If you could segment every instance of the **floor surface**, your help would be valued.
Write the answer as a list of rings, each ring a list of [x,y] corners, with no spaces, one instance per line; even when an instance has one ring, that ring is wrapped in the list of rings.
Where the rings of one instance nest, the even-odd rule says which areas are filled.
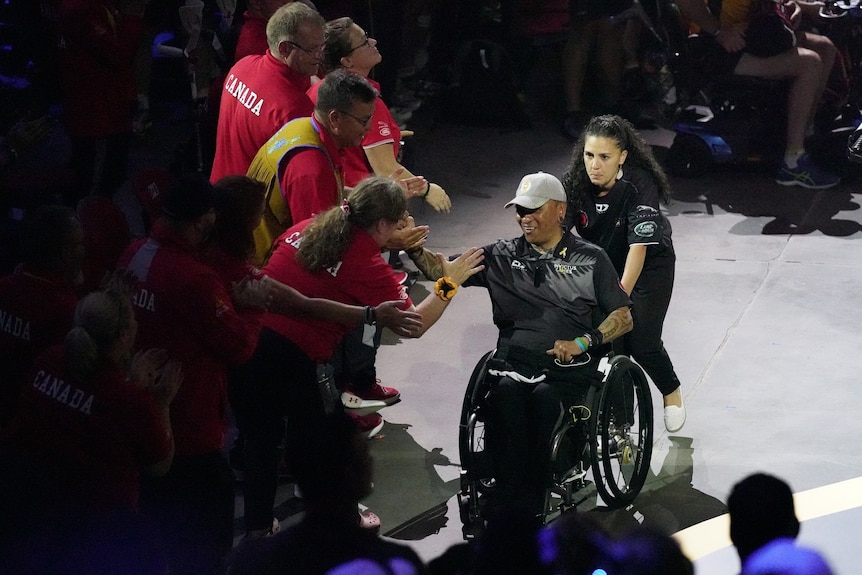
[[[596,505],[594,493],[579,509],[596,515],[614,531],[640,522],[678,534],[700,575],[737,573],[738,563],[727,538],[724,500],[735,482],[756,470],[782,476],[806,502],[801,539],[823,550],[838,572],[854,573],[856,540],[860,537],[862,452],[855,449],[855,416],[862,406],[859,387],[862,309],[855,301],[862,283],[860,177],[823,192],[773,184],[771,169],[756,165],[722,168],[696,179],[673,178],[674,200],[667,208],[677,254],[676,285],[664,332],[664,341],[681,379],[689,421],[680,432],[669,436],[660,425],[661,397],[653,391],[657,430],[649,480],[632,507],[611,513]],[[376,466],[375,491],[364,503],[381,517],[384,534],[410,544],[427,561],[462,540],[456,498],[459,471],[457,429],[463,391],[476,361],[496,343],[487,292],[475,288],[461,290],[439,323],[421,339],[403,341],[387,333],[378,355],[378,377],[401,391],[403,401],[380,412],[387,424],[371,444]],[[560,133],[552,113],[534,109],[534,127],[515,131],[430,122],[418,126],[405,163],[411,170],[441,184],[452,197],[452,213],[438,214],[418,203],[410,207],[418,222],[431,225],[428,247],[448,255],[520,233],[512,212],[503,209],[523,174],[540,170],[561,175],[569,159],[571,144]],[[162,152],[179,140],[154,131],[135,144],[137,169],[165,160]],[[644,133],[662,155],[674,134],[661,130]],[[283,518],[293,514],[292,485],[283,486],[278,513]],[[428,294],[429,283],[421,281],[412,288],[411,297],[419,301]],[[140,225],[133,202],[126,202],[133,225]],[[176,134],[177,127],[163,117],[168,133]],[[238,528],[243,508],[238,497]]]
[[[736,573],[738,562],[725,533],[693,528],[725,513],[724,499],[736,481],[757,470],[783,477],[797,493],[835,485],[862,476],[862,456],[853,447],[853,415],[862,404],[858,387],[861,310],[854,302],[862,276],[858,241],[862,240],[859,178],[826,192],[782,187],[772,182],[770,169],[760,166],[723,168],[697,179],[672,179],[675,197],[666,211],[673,228],[677,259],[675,293],[664,328],[664,340],[683,384],[689,419],[681,431],[670,436],[662,430],[660,395],[654,391],[657,429],[650,478],[632,507],[610,513],[595,505],[595,496],[582,507],[616,530],[639,522],[679,534],[700,574]],[[487,292],[477,288],[461,290],[439,323],[418,341],[387,338],[379,353],[378,370],[383,383],[400,388],[404,401],[381,412],[387,424],[372,444],[376,465],[375,493],[365,503],[381,516],[386,534],[409,542],[427,560],[461,539],[456,500],[458,470],[457,427],[463,389],[476,360],[496,343]],[[523,174],[540,170],[560,175],[568,162],[570,145],[549,121],[523,133],[445,125],[416,136],[414,171],[442,184],[453,198],[452,213],[444,215],[414,205],[416,220],[432,227],[427,247],[450,255],[499,238],[520,235],[513,214],[503,208]],[[860,489],[814,491],[813,509],[832,509],[832,513],[806,515],[800,539],[823,550],[838,572],[854,572],[854,541],[859,538]],[[659,131],[647,135],[656,144],[668,143],[668,133]],[[410,294],[420,300],[430,286],[420,281]]]

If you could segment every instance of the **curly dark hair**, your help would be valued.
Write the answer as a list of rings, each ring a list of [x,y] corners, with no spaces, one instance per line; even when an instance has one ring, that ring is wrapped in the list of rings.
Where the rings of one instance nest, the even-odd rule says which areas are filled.
[[[656,159],[649,144],[640,136],[630,122],[616,115],[600,115],[592,118],[583,131],[573,149],[570,163],[563,177],[562,182],[570,203],[580,209],[584,201],[589,199],[595,187],[589,179],[583,159],[586,138],[592,136],[609,138],[616,142],[621,151],[629,151],[626,160],[627,165],[638,167],[648,172],[654,180],[658,189],[660,201],[666,205],[671,199],[670,185],[666,175]]]

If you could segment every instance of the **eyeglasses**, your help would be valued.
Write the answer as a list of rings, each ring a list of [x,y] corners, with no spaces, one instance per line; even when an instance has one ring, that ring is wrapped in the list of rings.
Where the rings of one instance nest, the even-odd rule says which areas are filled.
[[[285,41],[290,45],[310,55],[321,54],[325,51],[325,43],[310,49],[304,47],[294,42],[290,41]]]
[[[346,53],[346,54],[350,54],[356,50],[357,50],[365,46],[370,46],[370,40],[367,34],[367,32],[364,36],[364,41],[362,42],[358,45],[354,47],[351,47]]]
[[[348,112],[343,110],[338,111],[352,118],[358,122],[363,126],[361,127],[367,127],[371,120],[374,115],[370,115],[363,119],[356,116]]]
[[[526,216],[534,213],[541,209],[541,207],[533,209],[530,209],[516,204],[516,211],[518,216],[522,218]]]

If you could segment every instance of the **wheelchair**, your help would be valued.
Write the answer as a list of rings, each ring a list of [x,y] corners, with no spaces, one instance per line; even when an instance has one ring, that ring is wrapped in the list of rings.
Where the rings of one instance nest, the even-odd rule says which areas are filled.
[[[598,368],[601,373],[590,386],[583,401],[568,407],[568,415],[553,436],[549,450],[548,473],[550,483],[546,490],[541,518],[544,524],[587,499],[585,495],[577,501],[575,497],[592,483],[607,508],[626,507],[635,499],[643,486],[649,472],[653,441],[653,409],[649,385],[643,370],[627,356],[611,352],[601,358]],[[471,540],[484,530],[489,501],[495,493],[494,463],[485,442],[485,429],[489,414],[487,399],[501,377],[490,374],[502,364],[493,350],[484,355],[473,370],[464,396],[459,427],[459,448],[461,463],[459,509],[464,540]]]

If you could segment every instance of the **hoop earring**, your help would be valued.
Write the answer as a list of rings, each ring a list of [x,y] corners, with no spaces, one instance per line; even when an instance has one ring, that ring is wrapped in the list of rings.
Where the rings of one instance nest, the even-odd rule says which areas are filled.
[[[622,165],[621,164],[616,175],[616,180],[618,180],[622,179],[623,175]]]

